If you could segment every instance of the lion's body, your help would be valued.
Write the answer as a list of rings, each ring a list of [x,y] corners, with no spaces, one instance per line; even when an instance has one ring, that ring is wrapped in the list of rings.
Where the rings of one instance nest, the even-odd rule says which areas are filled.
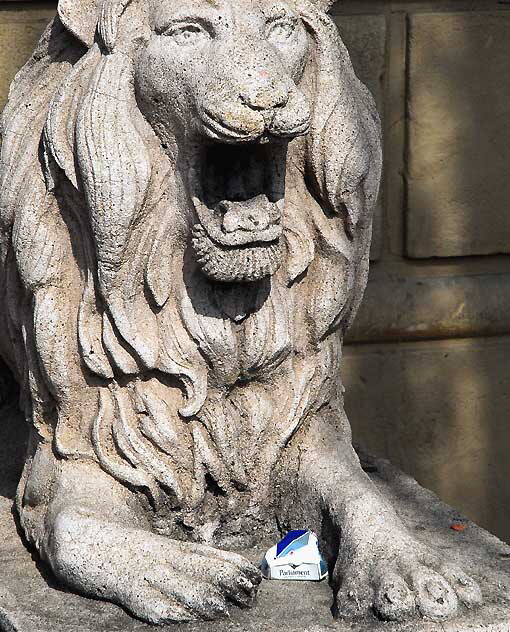
[[[341,337],[366,280],[370,217],[361,220],[365,248],[359,260],[356,241],[346,236],[343,217],[328,217],[303,181],[305,142],[296,140],[289,150],[283,221],[286,253],[279,272],[248,290],[240,284],[212,284],[189,263],[189,240],[181,237],[189,231],[188,217],[192,214],[179,173],[158,146],[152,129],[118,112],[112,122],[122,139],[120,150],[132,153],[121,178],[135,180],[120,202],[130,206],[145,184],[148,198],[139,212],[142,221],[130,218],[132,228],[123,233],[111,232],[120,245],[103,244],[115,218],[96,229],[87,212],[86,181],[92,175],[78,171],[73,156],[77,150],[80,165],[80,122],[88,113],[99,118],[106,103],[95,103],[89,92],[97,82],[110,99],[128,96],[130,65],[120,56],[113,69],[99,67],[103,60],[97,48],[80,55],[76,45],[57,22],[48,33],[49,42],[25,70],[4,114],[5,177],[10,177],[9,160],[17,159],[16,133],[31,137],[25,150],[32,197],[25,198],[27,180],[25,175],[16,184],[19,188],[3,189],[3,288],[15,293],[9,327],[18,340],[29,317],[32,337],[24,343],[33,352],[11,353],[11,360],[22,383],[32,374],[27,402],[36,400],[42,409],[30,411],[38,431],[54,442],[60,457],[96,459],[112,476],[158,496],[171,494],[172,502],[188,510],[202,504],[206,493],[205,475],[212,478],[226,494],[244,490],[255,481],[255,504],[268,497],[271,475],[281,452],[309,413],[337,398]],[[104,144],[120,141],[101,128],[86,140],[98,152]],[[98,239],[111,259],[98,267]],[[191,401],[184,416],[180,380]],[[58,413],[49,420],[46,411],[56,404]],[[117,208],[119,224],[124,221],[125,208]],[[122,195],[108,191],[95,194],[107,196]],[[31,313],[25,313],[27,302],[32,301]],[[141,425],[139,415],[142,407],[145,416]]]
[[[241,546],[260,539],[290,504],[308,524],[337,523],[347,516],[354,528],[343,531],[346,551],[357,549],[356,536],[369,505],[391,531],[398,523],[363,474],[351,448],[339,374],[343,334],[354,317],[366,284],[373,207],[377,196],[381,166],[379,123],[373,100],[357,79],[333,23],[309,0],[279,5],[261,0],[240,0],[236,3],[194,2],[195,20],[183,19],[178,3],[154,3],[144,0],[59,0],[59,17],[49,26],[32,58],[16,78],[3,116],[0,173],[0,294],[5,308],[0,351],[17,377],[32,434],[17,503],[25,533],[61,579],[79,591],[118,602],[145,620],[159,622],[217,615],[227,600],[249,604],[258,584],[257,574],[242,558],[182,540]],[[366,489],[352,505],[336,497]]]

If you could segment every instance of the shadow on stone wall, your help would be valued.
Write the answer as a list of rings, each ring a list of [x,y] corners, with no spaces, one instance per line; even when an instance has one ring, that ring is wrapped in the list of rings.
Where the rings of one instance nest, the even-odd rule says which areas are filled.
[[[422,259],[392,261],[388,274],[396,278],[456,276],[474,279],[448,317],[455,324],[463,314],[480,314],[481,321],[492,316],[478,289],[490,275],[509,274],[509,257],[476,257],[472,255],[502,252],[502,236],[508,250],[510,188],[502,172],[508,169],[508,94],[504,88],[510,79],[507,49],[510,16],[468,13],[420,14],[410,15],[407,100],[408,106],[407,135],[409,166],[406,246],[408,254]],[[356,440],[411,474],[445,500],[506,541],[510,543],[510,473],[508,412],[510,408],[510,336],[491,337],[347,346],[344,371],[347,390],[346,402]],[[405,303],[421,307],[409,317],[417,326],[430,320],[422,299]],[[376,264],[385,270],[386,261]]]
[[[377,455],[384,456],[436,493],[446,502],[456,507],[473,520],[505,540],[510,542],[510,474],[508,416],[510,408],[510,372],[507,365],[510,354],[510,337],[488,339],[474,339],[377,345],[357,345],[346,348],[343,371],[347,390],[346,401],[355,439]]]
[[[409,20],[408,90],[408,168],[407,251],[413,258],[458,257],[510,253],[510,180],[508,176],[508,162],[510,158],[510,136],[508,126],[508,88],[510,81],[508,58],[510,54],[510,15],[477,14],[467,11],[463,13],[412,15]]]
[[[433,255],[449,255],[453,274],[473,274],[473,255],[500,252],[508,231],[509,179],[504,174],[508,168],[508,96],[504,88],[510,76],[508,69],[508,16],[465,14],[414,16],[410,21],[409,122],[410,188],[408,218],[422,214],[422,219],[407,236],[408,249]],[[408,412],[416,421],[400,420],[405,424],[402,451],[409,439],[417,442],[413,470],[420,481],[435,490],[445,501],[459,506],[486,528],[510,542],[510,468],[507,454],[510,438],[507,421],[510,402],[509,337],[466,340],[420,351],[421,358],[407,365],[401,386],[407,392]],[[476,291],[466,295],[459,309],[471,313],[484,310]],[[418,174],[418,189],[413,193],[413,179]],[[418,238],[427,245],[413,244]],[[400,461],[407,460],[401,451]]]

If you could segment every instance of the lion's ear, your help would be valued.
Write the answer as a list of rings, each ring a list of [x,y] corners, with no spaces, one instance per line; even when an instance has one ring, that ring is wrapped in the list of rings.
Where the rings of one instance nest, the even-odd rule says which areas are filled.
[[[65,27],[83,43],[90,48],[94,42],[97,27],[105,47],[110,51],[113,50],[117,34],[118,22],[124,11],[131,0],[59,0],[58,7],[58,14]]]

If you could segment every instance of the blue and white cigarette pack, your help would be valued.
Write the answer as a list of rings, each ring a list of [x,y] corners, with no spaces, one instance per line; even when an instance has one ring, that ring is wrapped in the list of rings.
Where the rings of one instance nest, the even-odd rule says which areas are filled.
[[[289,532],[279,543],[268,550],[262,561],[261,568],[263,576],[268,579],[285,580],[320,581],[326,577],[328,573],[327,566],[320,552],[317,536],[312,531],[304,530],[295,530]]]

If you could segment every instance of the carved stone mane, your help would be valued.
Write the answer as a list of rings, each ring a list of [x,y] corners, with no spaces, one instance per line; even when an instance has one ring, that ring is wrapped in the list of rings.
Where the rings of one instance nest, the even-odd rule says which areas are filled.
[[[63,584],[86,595],[115,602],[143,621],[160,624],[223,616],[229,603],[251,606],[261,578],[258,568],[229,549],[257,544],[287,527],[314,528],[324,546],[339,614],[402,621],[419,615],[440,620],[481,602],[479,584],[415,539],[363,470],[352,446],[339,375],[343,334],[354,317],[366,283],[373,208],[381,172],[380,129],[372,97],[357,79],[333,22],[325,15],[329,0],[168,0],[59,0],[59,15],[49,26],[33,56],[14,81],[1,122],[0,191],[0,339],[0,351],[20,383],[22,406],[32,429],[23,476],[18,486],[17,509],[25,535]]]
[[[57,18],[48,29],[34,57],[18,77],[3,117],[2,181],[1,187],[3,286],[16,296],[7,319],[10,329],[25,342],[10,358],[25,389],[26,402],[34,402],[33,419],[43,437],[53,437],[60,456],[97,459],[103,468],[119,480],[148,491],[155,502],[163,489],[189,508],[203,501],[205,473],[223,489],[247,485],[247,469],[252,472],[256,455],[261,476],[269,473],[278,454],[308,413],[332,396],[323,384],[338,371],[340,334],[348,326],[365,286],[372,206],[376,197],[380,166],[378,119],[369,95],[353,74],[348,55],[331,23],[306,2],[303,16],[314,45],[306,63],[294,109],[304,110],[302,132],[311,129],[309,136],[275,146],[203,145],[185,155],[182,134],[170,139],[142,115],[139,105],[145,97],[135,92],[136,72],[132,52],[115,31],[127,3],[114,3],[101,16],[96,40],[74,28],[72,4],[61,3],[60,14],[67,27],[85,42],[79,47]],[[213,190],[228,168],[230,189],[242,164],[256,180],[274,176],[271,200],[253,202],[256,220],[267,224],[275,213],[274,241],[216,248],[200,219],[208,202],[205,184]],[[225,202],[231,222],[248,221],[241,202]],[[283,383],[275,390],[271,375],[286,361]],[[277,124],[292,126],[300,113],[293,112]]]

